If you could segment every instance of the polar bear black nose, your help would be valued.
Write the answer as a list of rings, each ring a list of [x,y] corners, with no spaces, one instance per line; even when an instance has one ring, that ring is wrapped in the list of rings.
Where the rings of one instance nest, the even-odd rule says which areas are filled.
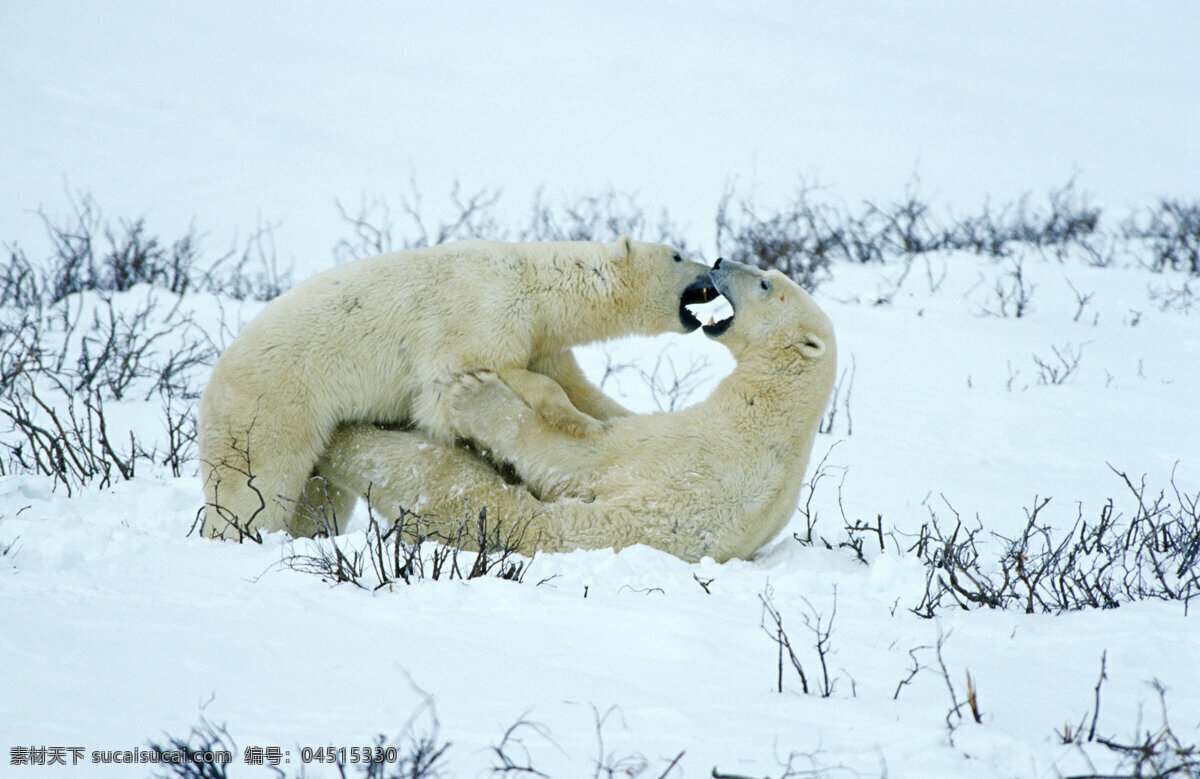
[[[721,264],[723,258],[718,258],[714,264],[713,268],[714,270],[719,268]]]

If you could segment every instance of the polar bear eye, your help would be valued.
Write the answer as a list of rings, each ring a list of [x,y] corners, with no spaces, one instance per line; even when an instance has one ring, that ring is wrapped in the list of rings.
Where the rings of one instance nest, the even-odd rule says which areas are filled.
[[[677,262],[682,262],[682,258],[680,254],[679,253],[675,253],[673,257],[674,261]]]
[[[770,291],[770,285],[765,279],[761,279],[760,284],[761,288],[765,291]]]

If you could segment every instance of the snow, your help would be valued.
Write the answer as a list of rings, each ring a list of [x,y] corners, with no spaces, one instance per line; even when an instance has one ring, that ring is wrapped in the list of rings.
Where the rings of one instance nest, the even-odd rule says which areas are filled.
[[[407,193],[411,175],[435,214],[452,183],[504,189],[503,214],[519,221],[538,189],[567,196],[613,188],[669,213],[711,260],[713,209],[730,180],[761,204],[783,203],[804,177],[847,203],[897,198],[914,175],[938,206],[961,214],[1061,185],[1071,176],[1116,218],[1161,196],[1195,197],[1200,160],[1200,11],[1190,2],[1092,3],[755,4],[468,5],[452,8],[367,2],[349,11],[314,3],[180,5],[130,1],[96,6],[51,1],[0,7],[0,239],[42,257],[39,207],[54,217],[70,210],[65,192],[89,191],[113,219],[148,214],[151,233],[170,238],[195,221],[211,256],[264,222],[299,279],[332,263],[332,247],[349,232],[333,204]],[[1055,776],[1113,769],[1117,757],[1097,745],[1064,745],[1054,732],[1090,716],[1103,653],[1107,664],[1097,731],[1121,740],[1161,725],[1156,681],[1165,687],[1170,726],[1186,745],[1200,741],[1200,629],[1181,603],[1148,601],[1049,616],[982,609],[916,617],[926,569],[911,555],[868,548],[865,566],[850,551],[798,544],[802,515],[752,561],[688,564],[648,548],[536,556],[524,581],[431,581],[370,592],[288,569],[293,542],[273,535],[261,545],[213,543],[188,534],[202,498],[198,477],[144,467],[134,480],[67,493],[44,476],[0,475],[0,617],[0,745],[136,749],[207,721],[226,726],[238,745],[282,746],[298,771],[301,746],[353,746],[434,726],[447,741],[446,776],[486,776],[505,731],[517,721],[534,768],[552,776],[592,775],[606,761],[657,776],[682,752],[672,775],[781,775],[789,765],[839,776]],[[910,534],[931,516],[979,521],[986,535],[1019,533],[1036,496],[1053,498],[1042,517],[1061,530],[1113,500],[1128,517],[1132,500],[1110,465],[1159,488],[1200,486],[1200,319],[1157,306],[1150,290],[1182,280],[1121,261],[1106,269],[1032,254],[1023,265],[1035,289],[1027,317],[992,316],[1008,264],[961,253],[921,257],[902,280],[900,265],[839,266],[815,296],[834,322],[846,381],[832,432],[817,437],[809,478],[823,457],[829,475],[812,486],[818,536],[841,539],[842,514]],[[686,377],[695,401],[732,367],[728,354],[699,335],[618,341],[579,352],[590,376],[629,362],[604,388],[642,412],[663,406],[642,376]],[[804,615],[832,616],[831,696],[805,695],[785,659],[783,693],[776,692],[778,647],[760,626],[767,587],[813,686],[820,668]],[[194,294],[183,305],[220,346],[259,306]],[[983,716],[947,729],[951,699],[933,653],[940,636],[949,677],[961,702],[970,672]],[[1078,371],[1060,385],[1040,383],[1035,356],[1053,362],[1054,348],[1081,353]],[[21,768],[4,764],[13,775],[145,776],[148,767]],[[114,405],[120,426],[160,426],[157,399]],[[914,650],[923,669],[899,693]],[[147,292],[134,289],[115,303],[135,308]],[[271,775],[239,762],[233,775]]]

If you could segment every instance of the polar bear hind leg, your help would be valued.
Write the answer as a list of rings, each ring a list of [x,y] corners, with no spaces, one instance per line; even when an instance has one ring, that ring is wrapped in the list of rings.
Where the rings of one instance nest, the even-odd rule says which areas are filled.
[[[296,513],[307,518],[318,529],[330,535],[336,535],[343,532],[357,502],[357,495],[353,492],[337,485],[320,475],[314,474],[306,482],[296,509]]]
[[[339,493],[321,500],[316,493],[309,494],[307,475],[312,473],[328,435],[315,421],[303,418],[267,419],[260,416],[243,432],[229,433],[218,442],[205,442],[202,467],[208,470],[205,487],[206,501],[204,536],[239,540],[259,534],[286,530],[293,535],[311,536],[323,529],[310,505],[320,506],[331,505],[331,510],[349,511],[342,506],[349,501]],[[269,452],[270,456],[258,456],[258,452]]]
[[[490,527],[513,545],[514,551],[530,556],[535,550],[564,551],[557,525],[565,507],[540,503],[524,486],[507,483],[489,463],[463,448],[437,443],[417,431],[385,430],[363,424],[341,426],[320,460],[316,473],[341,487],[368,497],[372,510],[390,523],[403,516],[417,515],[423,530],[431,536],[454,540],[469,549],[474,543],[473,529],[463,524],[475,522],[484,508]]]

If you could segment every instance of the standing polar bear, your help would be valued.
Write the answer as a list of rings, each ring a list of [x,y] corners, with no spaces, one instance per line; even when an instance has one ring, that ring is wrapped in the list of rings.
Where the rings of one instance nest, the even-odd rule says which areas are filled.
[[[572,436],[600,431],[607,421],[629,413],[584,378],[569,347],[624,335],[690,331],[701,325],[685,306],[714,296],[704,265],[684,260],[675,248],[622,238],[606,245],[587,242],[519,244],[473,241],[378,256],[334,268],[304,282],[272,301],[248,324],[219,359],[200,404],[199,442],[205,493],[205,536],[231,538],[284,529],[307,536],[319,530],[321,513],[347,517],[356,495],[309,478],[336,427],[343,422],[376,422],[411,426],[441,444],[453,442],[455,419],[446,394],[465,373],[493,371],[550,427]]]
[[[733,317],[703,327],[706,334],[729,348],[738,364],[705,401],[681,411],[615,418],[608,429],[576,440],[558,433],[493,375],[462,380],[451,399],[455,429],[497,460],[512,465],[523,483],[508,484],[489,463],[462,448],[434,444],[419,432],[381,430],[367,425],[347,426],[335,436],[317,471],[369,497],[375,509],[395,517],[403,507],[419,514],[428,530],[461,539],[455,528],[486,506],[489,520],[499,521],[523,553],[647,544],[687,560],[747,558],[774,536],[793,517],[817,428],[834,384],[837,351],[831,322],[807,293],[778,271],[765,272],[736,262],[719,261],[711,273],[712,283],[732,304]]]

